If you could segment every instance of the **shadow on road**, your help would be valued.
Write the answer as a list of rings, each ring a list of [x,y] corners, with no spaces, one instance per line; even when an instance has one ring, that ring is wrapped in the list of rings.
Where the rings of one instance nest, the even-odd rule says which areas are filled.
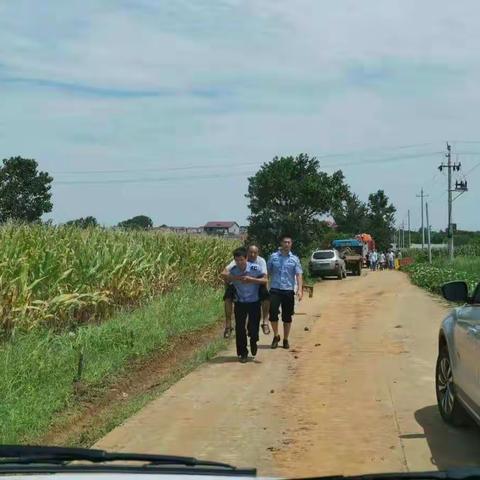
[[[232,363],[236,363],[239,361],[238,360],[237,356],[217,356],[210,360],[209,363],[217,364]]]
[[[464,428],[457,428],[447,425],[442,419],[435,404],[423,408],[415,412],[415,418],[418,423],[424,430],[424,434],[402,435],[401,438],[406,439],[423,437],[427,440],[432,456],[432,463],[436,465],[439,470],[454,468],[465,467],[480,466],[480,430],[472,421],[472,425]]]
[[[210,360],[209,363],[214,364],[215,364],[238,363],[239,361],[237,356],[217,356]],[[255,359],[249,356],[248,359],[248,363],[252,363],[261,364],[262,362],[261,360]]]

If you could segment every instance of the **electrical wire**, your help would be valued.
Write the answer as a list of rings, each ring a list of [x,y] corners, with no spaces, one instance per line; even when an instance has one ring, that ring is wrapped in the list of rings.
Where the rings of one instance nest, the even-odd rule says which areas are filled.
[[[100,174],[147,173],[170,171],[180,171],[211,168],[234,168],[250,166],[260,167],[257,162],[246,162],[232,165],[223,164],[209,165],[194,165],[175,167],[154,168],[146,169],[126,169],[79,171],[52,172],[52,174],[71,175]],[[153,179],[148,177],[128,179],[82,180],[61,180],[55,181],[56,184],[71,185],[80,184],[84,185],[89,184],[128,183],[138,183],[156,181],[163,181],[192,178],[196,179],[211,178],[211,176],[201,176],[195,175],[176,177],[169,177]],[[321,168],[340,168],[348,166],[361,166],[371,164],[379,164],[413,160],[414,159],[438,155],[438,152],[425,153],[394,157],[389,157],[378,159],[364,159],[359,162],[349,162],[320,165]],[[222,175],[222,179],[231,176],[238,176],[238,173],[231,173],[226,175]],[[253,173],[249,171],[248,174]]]

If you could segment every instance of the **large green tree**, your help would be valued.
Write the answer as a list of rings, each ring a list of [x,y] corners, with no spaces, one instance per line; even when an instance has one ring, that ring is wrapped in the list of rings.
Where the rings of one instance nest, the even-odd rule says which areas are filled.
[[[149,229],[153,227],[153,222],[151,218],[147,216],[143,215],[139,215],[127,220],[120,222],[118,225],[119,228],[130,229],[141,229],[145,230]]]
[[[86,216],[88,217],[83,217],[73,220],[66,222],[66,225],[86,229],[84,228],[96,227],[98,226],[98,222],[96,218],[92,216]]]
[[[278,239],[281,234],[290,234],[295,242],[294,249],[300,254],[305,253],[306,249],[314,242],[318,242],[320,233],[325,230],[321,217],[331,212],[334,205],[345,200],[348,193],[348,187],[344,182],[343,172],[338,171],[330,175],[321,171],[318,160],[305,154],[301,154],[295,157],[275,157],[271,162],[264,164],[254,176],[249,178],[248,195],[250,212],[248,233],[249,239],[259,242],[265,251],[273,251],[278,244]]]
[[[368,202],[368,231],[374,238],[377,248],[381,250],[388,249],[391,243],[394,230],[394,225],[396,208],[394,206],[390,201],[383,190],[378,190],[377,192],[369,195]]]
[[[357,234],[366,232],[369,226],[368,209],[366,204],[360,200],[357,195],[349,192],[344,200],[333,206],[332,211],[332,215],[335,221],[338,231],[353,236]]]
[[[51,201],[51,185],[53,178],[46,172],[38,171],[38,163],[33,159],[27,159],[18,156],[3,160],[3,164],[0,168],[0,222],[11,220],[30,222],[38,221],[44,213],[49,213],[52,209],[53,205]]]

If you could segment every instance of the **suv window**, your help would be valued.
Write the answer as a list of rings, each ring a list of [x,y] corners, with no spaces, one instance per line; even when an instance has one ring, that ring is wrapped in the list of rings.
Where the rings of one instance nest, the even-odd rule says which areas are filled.
[[[316,251],[318,252],[314,252],[313,257],[315,259],[329,259],[334,258],[334,252],[332,251]]]

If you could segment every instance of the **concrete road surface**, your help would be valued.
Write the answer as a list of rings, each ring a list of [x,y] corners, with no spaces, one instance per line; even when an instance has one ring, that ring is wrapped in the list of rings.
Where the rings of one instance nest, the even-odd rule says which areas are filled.
[[[269,349],[271,338],[263,335],[256,362],[238,364],[233,347],[187,376],[95,445],[105,449],[189,455],[246,466],[256,466],[262,475],[300,476],[442,469],[464,466],[480,465],[480,431],[475,427],[456,429],[448,427],[442,422],[435,405],[434,376],[438,326],[449,308],[442,301],[411,285],[406,275],[399,272],[363,272],[362,277],[351,277],[343,281],[327,280],[316,285],[313,299],[304,300],[297,309],[292,331],[290,351]]]

